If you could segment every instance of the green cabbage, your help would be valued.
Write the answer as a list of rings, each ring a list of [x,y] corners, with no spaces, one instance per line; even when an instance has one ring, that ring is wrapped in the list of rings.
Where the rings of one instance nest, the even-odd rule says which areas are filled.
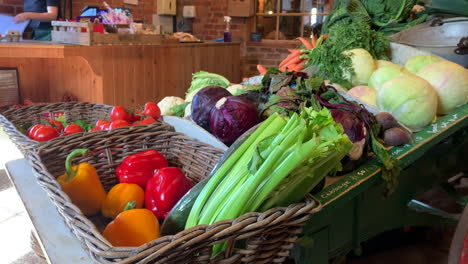
[[[439,102],[437,112],[439,114],[446,114],[452,111],[458,107],[468,102],[468,70],[458,64],[445,60],[441,60],[430,64],[418,71],[417,75],[426,80],[434,87],[438,95]]]
[[[347,92],[348,94],[366,104],[375,108],[377,108],[376,104],[377,90],[371,87],[367,86],[356,86],[351,89]]]
[[[442,59],[436,56],[430,55],[419,55],[411,58],[405,63],[405,68],[410,72],[415,74],[417,73],[423,68],[428,65],[438,61],[443,60]]]
[[[373,72],[369,79],[368,84],[369,86],[374,88],[378,90],[383,84],[389,80],[393,79],[393,78],[402,74],[409,73],[401,66],[394,64],[393,65],[389,65],[378,68],[377,70]]]
[[[354,73],[352,74],[348,71],[344,71],[345,79],[351,82],[353,86],[362,85],[367,85],[369,79],[371,75],[376,69],[376,65],[374,60],[372,56],[367,50],[360,48],[354,49],[342,52],[343,54],[351,58],[351,63]]]
[[[413,74],[404,74],[395,77],[379,87],[377,95],[377,105],[379,110],[390,113],[392,115],[399,121],[413,131],[418,131],[432,122],[436,114],[437,106],[437,94],[433,87],[425,80]]]
[[[204,71],[200,71],[195,73],[192,75],[192,80],[190,88],[187,90],[186,97],[185,101],[191,101],[191,100],[196,92],[197,91],[202,88],[209,86],[218,86],[224,88],[226,88],[230,86],[230,84],[229,80],[222,76],[218,74],[206,72]]]

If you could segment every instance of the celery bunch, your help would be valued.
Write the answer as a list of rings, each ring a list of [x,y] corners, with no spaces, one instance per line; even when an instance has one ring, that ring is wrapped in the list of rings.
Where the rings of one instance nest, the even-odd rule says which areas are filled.
[[[335,123],[328,109],[324,108],[319,111],[308,108],[302,108],[300,114],[293,113],[289,119],[276,114],[272,115],[259,126],[246,140],[223,164],[212,176],[196,200],[191,210],[186,224],[186,228],[201,224],[208,224],[227,219],[233,219],[248,212],[257,211],[263,211],[276,206],[283,206],[302,200],[328,173],[341,169],[340,161],[353,145],[345,134],[340,124]]]

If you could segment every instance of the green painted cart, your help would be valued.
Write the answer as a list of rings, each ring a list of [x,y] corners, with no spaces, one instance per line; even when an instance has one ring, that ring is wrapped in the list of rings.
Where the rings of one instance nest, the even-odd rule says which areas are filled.
[[[310,219],[291,254],[297,264],[308,263],[320,264],[328,263],[330,259],[343,256],[352,251],[359,255],[361,250],[361,243],[381,233],[406,226],[427,226],[455,224],[458,216],[440,211],[417,201],[415,197],[447,179],[460,171],[468,171],[468,103],[449,114],[441,118],[421,131],[413,135],[414,143],[392,148],[391,153],[400,160],[403,170],[399,177],[399,185],[396,191],[387,198],[382,197],[386,186],[381,177],[380,163],[374,159],[351,173],[336,179],[315,196],[324,205],[322,210]]]

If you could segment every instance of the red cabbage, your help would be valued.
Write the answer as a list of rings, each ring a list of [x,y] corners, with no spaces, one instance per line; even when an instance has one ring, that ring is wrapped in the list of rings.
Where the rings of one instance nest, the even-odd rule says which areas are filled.
[[[212,109],[215,105],[217,101],[223,97],[232,95],[227,89],[217,86],[209,86],[201,89],[196,93],[191,103],[191,119],[197,124],[202,127],[206,130],[210,132],[210,114]]]
[[[259,118],[256,106],[246,98],[238,96],[228,96],[220,99],[212,109],[211,114],[210,123],[211,133],[227,145],[231,145],[237,138],[260,121]]]

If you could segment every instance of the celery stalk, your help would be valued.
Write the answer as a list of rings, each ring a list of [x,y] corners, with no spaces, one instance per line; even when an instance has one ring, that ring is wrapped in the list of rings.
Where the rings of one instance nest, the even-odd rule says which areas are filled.
[[[217,221],[234,218],[243,213],[246,208],[244,207],[249,198],[253,195],[255,191],[262,181],[275,169],[275,165],[281,156],[295,141],[300,134],[305,133],[305,127],[301,126],[296,126],[291,133],[287,135],[278,147],[273,150],[265,161],[254,175],[248,178],[244,184],[234,192],[218,216],[211,221],[210,224]]]
[[[252,152],[259,141],[266,137],[265,134],[270,134],[274,131],[278,131],[277,127],[283,127],[286,121],[276,113],[264,121],[245,141],[220,167],[212,176],[197,198],[191,210],[185,226],[186,229],[191,227],[197,225],[200,213],[205,204],[212,193],[226,174],[236,163],[236,162],[248,152]]]
[[[285,158],[277,167],[271,174],[271,176],[268,180],[251,200],[247,206],[248,211],[253,211],[258,209],[261,204],[262,204],[272,191],[276,189],[278,185],[282,183],[283,179],[289,175],[298,165],[304,161],[311,152],[313,152],[317,145],[315,138],[310,139],[310,140],[298,147],[294,146],[296,149]]]

